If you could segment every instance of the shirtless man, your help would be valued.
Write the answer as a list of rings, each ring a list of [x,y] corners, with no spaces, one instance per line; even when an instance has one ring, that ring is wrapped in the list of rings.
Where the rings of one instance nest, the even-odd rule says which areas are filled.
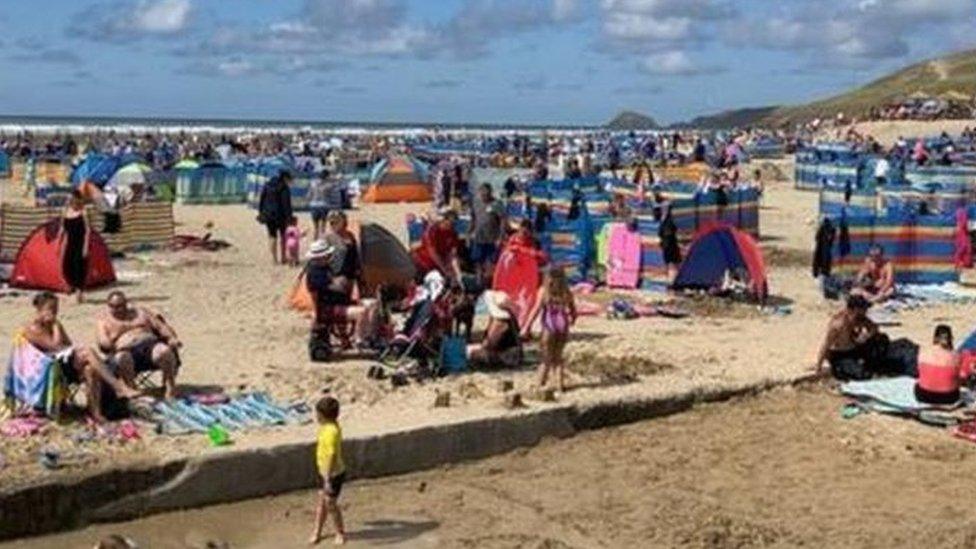
[[[33,302],[36,312],[35,318],[23,328],[24,337],[38,350],[56,358],[62,365],[62,372],[69,383],[85,382],[87,390],[86,397],[90,415],[97,423],[106,421],[101,409],[101,391],[103,382],[109,384],[120,398],[131,398],[140,394],[128,387],[108,370],[91,348],[74,345],[62,325],[58,320],[59,300],[53,293],[41,292],[34,297]]]
[[[855,288],[851,291],[851,295],[860,295],[873,304],[883,302],[892,296],[895,290],[893,265],[884,255],[883,247],[875,243],[870,249],[868,256],[857,275]]]
[[[822,374],[824,362],[829,362],[832,374],[836,377],[843,378],[851,377],[852,368],[860,368],[857,363],[863,359],[861,346],[878,334],[878,326],[865,315],[870,305],[864,297],[852,294],[848,299],[845,308],[834,315],[829,322],[824,340],[819,351],[815,368],[817,374]]]
[[[160,316],[144,308],[130,306],[124,293],[120,291],[113,291],[107,296],[108,313],[100,316],[97,325],[97,338],[99,347],[115,359],[121,371],[131,372],[133,376],[137,373],[159,369],[162,373],[166,399],[176,398],[176,375],[179,362],[177,352],[183,346],[175,332]],[[125,380],[131,384],[135,379]]]

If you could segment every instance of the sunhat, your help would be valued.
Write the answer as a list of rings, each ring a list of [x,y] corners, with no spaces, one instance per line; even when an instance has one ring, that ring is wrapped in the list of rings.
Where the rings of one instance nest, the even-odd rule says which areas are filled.
[[[508,297],[504,292],[493,290],[485,291],[484,297],[484,301],[486,305],[489,316],[497,320],[507,320],[511,317],[508,308],[510,305],[510,301]]]
[[[306,255],[307,259],[315,259],[325,257],[333,254],[335,250],[334,247],[324,240],[316,240],[311,245]]]

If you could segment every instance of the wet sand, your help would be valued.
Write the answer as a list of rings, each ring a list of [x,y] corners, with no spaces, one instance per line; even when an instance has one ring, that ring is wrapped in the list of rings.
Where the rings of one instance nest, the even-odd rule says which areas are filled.
[[[951,438],[947,432],[903,420],[872,415],[845,420],[838,414],[843,401],[820,385],[773,391],[763,396],[698,408],[685,414],[614,429],[586,433],[564,441],[546,441],[535,448],[424,473],[349,484],[343,498],[351,546],[522,548],[654,547],[973,547],[976,541],[970,478],[976,473],[976,447]],[[124,534],[151,548],[218,547],[278,548],[303,546],[311,529],[314,493],[306,492],[191,511],[164,514],[133,522],[92,527],[82,531],[1,545],[8,548],[89,547],[108,533]]]

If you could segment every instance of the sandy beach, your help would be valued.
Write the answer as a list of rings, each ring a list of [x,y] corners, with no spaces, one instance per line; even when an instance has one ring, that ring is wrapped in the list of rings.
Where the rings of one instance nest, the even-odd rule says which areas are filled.
[[[976,535],[967,483],[958,480],[976,472],[976,458],[969,444],[954,441],[940,431],[909,422],[874,415],[843,420],[838,400],[821,386],[777,390],[763,396],[701,407],[685,414],[624,427],[583,434],[566,441],[548,441],[535,448],[481,461],[413,475],[351,483],[345,496],[350,546],[521,548],[660,547],[713,548],[740,547],[970,547]],[[8,544],[9,548],[88,547],[108,534],[122,534],[152,548],[221,547],[273,548],[302,546],[311,523],[314,494],[307,492],[185,512],[169,513],[137,521],[92,527],[78,532]]]
[[[284,296],[296,277],[296,269],[271,265],[264,234],[247,206],[177,206],[177,233],[202,234],[209,223],[214,236],[232,242],[233,248],[218,252],[154,252],[134,255],[116,263],[122,287],[135,302],[159,310],[174,324],[186,345],[179,382],[184,392],[220,389],[230,393],[263,390],[280,402],[311,402],[328,390],[343,402],[347,434],[354,436],[508,413],[502,406],[499,379],[513,380],[516,390],[527,392],[535,379],[531,367],[516,371],[471,373],[399,388],[365,378],[368,361],[355,358],[322,365],[309,362],[306,348],[307,320],[284,307]],[[561,397],[563,402],[661,395],[703,387],[744,385],[791,378],[810,371],[827,317],[838,305],[823,301],[809,272],[818,195],[793,190],[791,161],[757,163],[767,175],[767,191],[761,215],[762,246],[765,251],[774,302],[790,307],[790,315],[763,314],[754,306],[713,301],[681,303],[695,312],[686,319],[649,318],[626,321],[582,317],[567,350],[574,389]],[[65,477],[128,463],[151,463],[173,457],[218,452],[203,436],[160,436],[143,427],[141,440],[122,444],[99,440],[82,444],[73,440],[83,425],[49,426],[40,436],[7,440],[0,450],[5,466],[0,469],[0,483],[11,488],[42,479]],[[950,323],[961,335],[969,332],[976,305],[926,307],[901,316],[888,333],[924,341],[936,321]],[[105,290],[92,293],[84,305],[65,300],[62,314],[66,328],[77,341],[93,343],[93,317],[104,308]],[[313,426],[254,430],[234,435],[234,449],[311,439]],[[405,239],[404,215],[423,210],[416,205],[370,205],[351,213],[354,218],[378,222]],[[30,317],[29,295],[1,298],[0,333],[11,333]],[[52,472],[37,465],[37,450],[46,446],[82,456],[81,463]],[[450,391],[453,397],[449,408],[433,408],[435,391]],[[631,299],[668,300],[663,294],[633,293]],[[529,409],[551,405],[528,399]],[[592,298],[607,301],[612,293]],[[0,358],[5,362],[7,349],[2,348]]]

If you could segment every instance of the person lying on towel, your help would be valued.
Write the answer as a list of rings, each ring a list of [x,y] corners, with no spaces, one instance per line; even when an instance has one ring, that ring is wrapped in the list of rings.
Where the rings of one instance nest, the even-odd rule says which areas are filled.
[[[118,365],[120,374],[124,372],[131,378],[126,380],[131,386],[134,382],[134,375],[144,372],[158,370],[162,373],[165,399],[172,399],[177,396],[176,385],[177,370],[180,364],[179,351],[182,347],[182,343],[173,329],[160,315],[145,308],[132,306],[123,292],[117,290],[109,293],[107,300],[107,311],[97,318],[97,338],[99,349]]]
[[[883,337],[875,323],[868,318],[866,314],[870,304],[862,295],[850,295],[847,300],[845,308],[834,315],[829,322],[823,342],[820,348],[814,370],[819,374],[823,373],[824,362],[829,363],[831,376],[841,380],[872,378],[874,371],[874,360],[876,343]]]
[[[854,295],[859,295],[863,297],[870,303],[875,304],[880,303],[890,298],[895,293],[894,272],[892,262],[885,257],[883,247],[875,243],[870,249],[868,256],[858,273],[855,282],[855,287],[850,291]]]
[[[49,292],[41,292],[34,297],[35,317],[24,327],[23,334],[27,341],[37,349],[55,359],[60,366],[65,380],[70,384],[86,383],[86,399],[90,416],[99,423],[106,420],[101,408],[102,383],[106,383],[113,388],[118,398],[129,398],[140,395],[137,391],[126,385],[109,370],[92,349],[74,344],[58,319],[59,301],[55,295]]]

